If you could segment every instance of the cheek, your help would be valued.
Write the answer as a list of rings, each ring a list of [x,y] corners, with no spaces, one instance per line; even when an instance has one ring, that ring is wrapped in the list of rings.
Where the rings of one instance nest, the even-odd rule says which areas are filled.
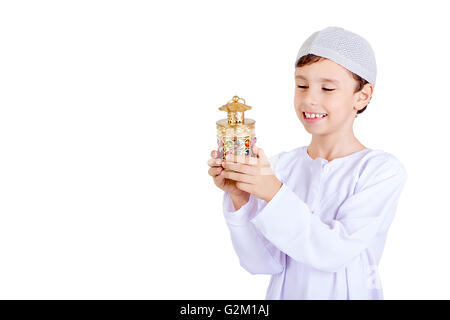
[[[295,100],[294,98],[294,108],[297,115],[299,118],[302,115],[301,106],[300,102]]]
[[[338,95],[333,96],[329,96],[324,98],[323,102],[322,100],[324,106],[325,106],[327,111],[334,117],[338,118],[345,115],[348,111],[348,107],[346,106],[350,105],[350,103],[347,99]]]
[[[294,98],[294,106],[296,110],[300,109],[301,100],[298,95],[295,95]]]
[[[299,95],[299,94],[296,93],[294,96],[294,104],[296,107],[300,104],[301,98]]]

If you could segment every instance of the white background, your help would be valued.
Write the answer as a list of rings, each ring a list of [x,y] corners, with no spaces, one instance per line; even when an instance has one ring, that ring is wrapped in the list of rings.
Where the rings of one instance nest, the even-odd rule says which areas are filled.
[[[375,50],[378,68],[377,85],[367,110],[355,120],[354,134],[364,145],[392,153],[405,164],[409,177],[389,233],[379,270],[386,299],[448,299],[450,282],[448,181],[449,177],[449,48],[447,31],[450,27],[445,1],[378,1],[373,3],[357,1],[271,1],[2,1],[0,5],[0,299],[264,299],[270,276],[252,275],[239,266],[222,212],[222,191],[216,188],[207,173],[210,151],[216,148],[216,121],[227,115],[217,109],[237,94],[254,108],[245,116],[255,119],[258,144],[268,156],[309,144],[310,138],[297,117],[293,108],[295,56],[303,41],[313,32],[329,26],[339,26],[364,36]]]

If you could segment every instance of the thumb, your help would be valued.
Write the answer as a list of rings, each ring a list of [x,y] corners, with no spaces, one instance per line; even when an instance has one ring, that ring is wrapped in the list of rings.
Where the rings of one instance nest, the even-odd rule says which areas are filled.
[[[254,147],[254,152],[260,160],[261,162],[261,164],[270,164],[269,160],[266,155],[263,149],[258,147],[255,144]]]

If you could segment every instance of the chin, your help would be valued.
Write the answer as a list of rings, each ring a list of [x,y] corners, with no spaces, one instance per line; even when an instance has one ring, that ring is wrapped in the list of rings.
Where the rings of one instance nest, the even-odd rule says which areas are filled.
[[[324,130],[321,130],[317,128],[310,128],[306,126],[304,126],[305,130],[312,135],[323,135],[325,134]]]
[[[311,124],[306,123],[301,120],[302,123],[305,130],[306,131],[311,134],[314,135],[323,135],[327,133],[327,128],[324,126],[317,125]]]

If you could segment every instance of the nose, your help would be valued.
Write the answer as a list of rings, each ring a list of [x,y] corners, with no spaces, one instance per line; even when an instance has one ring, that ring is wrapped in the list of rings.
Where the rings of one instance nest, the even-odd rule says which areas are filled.
[[[303,100],[302,103],[305,106],[314,106],[318,104],[317,97],[313,90],[308,89],[303,92],[301,99]]]

